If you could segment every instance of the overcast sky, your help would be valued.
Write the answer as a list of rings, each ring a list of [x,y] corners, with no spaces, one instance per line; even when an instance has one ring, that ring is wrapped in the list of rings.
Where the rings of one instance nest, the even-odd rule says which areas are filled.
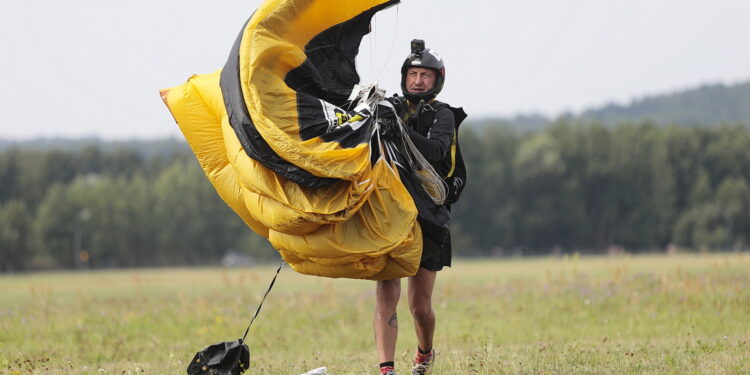
[[[447,72],[446,85],[440,99],[464,107],[471,117],[502,116],[534,111],[550,115],[600,105],[610,101],[626,102],[631,99],[715,82],[732,83],[750,79],[750,0],[511,0],[454,1],[407,0],[380,13],[373,22],[373,33],[363,41],[357,67],[364,83],[376,80],[390,93],[399,90],[399,69],[412,38],[422,38],[445,58]],[[3,76],[0,91],[0,138],[23,139],[39,136],[95,136],[111,139],[181,136],[160,98],[157,90],[183,83],[191,74],[211,72],[222,67],[240,27],[261,1],[149,0],[113,1],[93,0],[5,0],[0,2],[0,70]]]

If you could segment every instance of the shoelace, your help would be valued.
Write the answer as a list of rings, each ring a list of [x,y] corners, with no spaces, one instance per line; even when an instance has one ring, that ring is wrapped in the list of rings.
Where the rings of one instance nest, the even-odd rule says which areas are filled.
[[[421,353],[417,353],[417,355],[415,357],[415,363],[417,364],[421,364],[430,362],[432,358],[432,352],[428,353],[430,354],[425,355]]]
[[[417,352],[417,354],[415,357],[415,365],[412,370],[412,375],[424,375],[426,374],[431,363],[430,363],[433,357],[433,353],[431,351],[429,354],[425,355],[421,353]]]

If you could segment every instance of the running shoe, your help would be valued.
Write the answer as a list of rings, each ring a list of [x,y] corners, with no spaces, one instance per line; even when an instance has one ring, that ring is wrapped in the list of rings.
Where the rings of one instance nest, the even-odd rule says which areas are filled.
[[[431,375],[434,362],[435,358],[435,352],[433,348],[428,355],[422,354],[418,350],[413,361],[412,375]]]

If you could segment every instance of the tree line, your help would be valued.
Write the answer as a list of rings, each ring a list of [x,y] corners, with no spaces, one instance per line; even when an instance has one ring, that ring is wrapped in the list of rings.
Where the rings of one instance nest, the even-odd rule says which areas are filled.
[[[0,156],[0,265],[5,270],[64,268],[137,267],[149,266],[217,264],[221,256],[233,249],[239,252],[246,251],[262,258],[275,256],[263,239],[251,233],[217,195],[188,149],[169,153],[145,153],[123,148],[103,153],[96,145],[76,151],[7,149]]]
[[[690,250],[745,250],[750,239],[750,130],[740,126],[702,127],[660,127],[649,123],[623,124],[613,127],[595,123],[577,123],[561,120],[543,129],[526,133],[507,126],[462,127],[460,140],[470,179],[459,203],[452,207],[454,252],[457,256],[476,256],[570,252],[602,253],[615,248],[630,251],[661,251],[670,245]],[[0,152],[0,267],[5,270],[217,264],[223,255],[233,250],[262,259],[274,259],[276,254],[265,241],[254,233],[219,199],[188,148],[169,147],[169,152],[145,152],[131,148],[105,149],[96,145],[72,150],[47,150],[10,147]]]
[[[478,126],[487,125],[500,122],[518,129],[541,129],[554,122],[555,118],[578,122],[598,122],[612,126],[625,122],[634,123],[648,121],[661,125],[678,124],[682,126],[713,126],[723,124],[741,124],[750,128],[750,107],[746,103],[750,102],[750,82],[747,81],[728,85],[722,84],[708,84],[664,94],[653,95],[635,99],[623,104],[611,102],[602,106],[590,108],[580,113],[566,112],[552,118],[536,113],[523,114],[503,119],[487,119],[473,122]]]

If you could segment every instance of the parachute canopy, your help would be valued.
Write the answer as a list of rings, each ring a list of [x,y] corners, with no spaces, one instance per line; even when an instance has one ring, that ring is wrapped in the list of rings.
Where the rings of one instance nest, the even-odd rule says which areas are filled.
[[[403,150],[380,139],[373,105],[382,98],[382,92],[367,88],[359,92],[354,87],[360,82],[354,63],[362,37],[369,32],[371,18],[377,12],[399,2],[378,0],[341,1],[333,0],[268,0],[261,5],[245,24],[232,48],[226,66],[214,73],[191,76],[185,84],[160,91],[162,96],[210,181],[224,201],[257,233],[267,238],[291,267],[301,273],[331,277],[385,279],[413,275],[419,267],[422,239],[418,215],[429,218],[429,224],[444,230],[447,226],[447,210],[431,201],[405,161]]]

